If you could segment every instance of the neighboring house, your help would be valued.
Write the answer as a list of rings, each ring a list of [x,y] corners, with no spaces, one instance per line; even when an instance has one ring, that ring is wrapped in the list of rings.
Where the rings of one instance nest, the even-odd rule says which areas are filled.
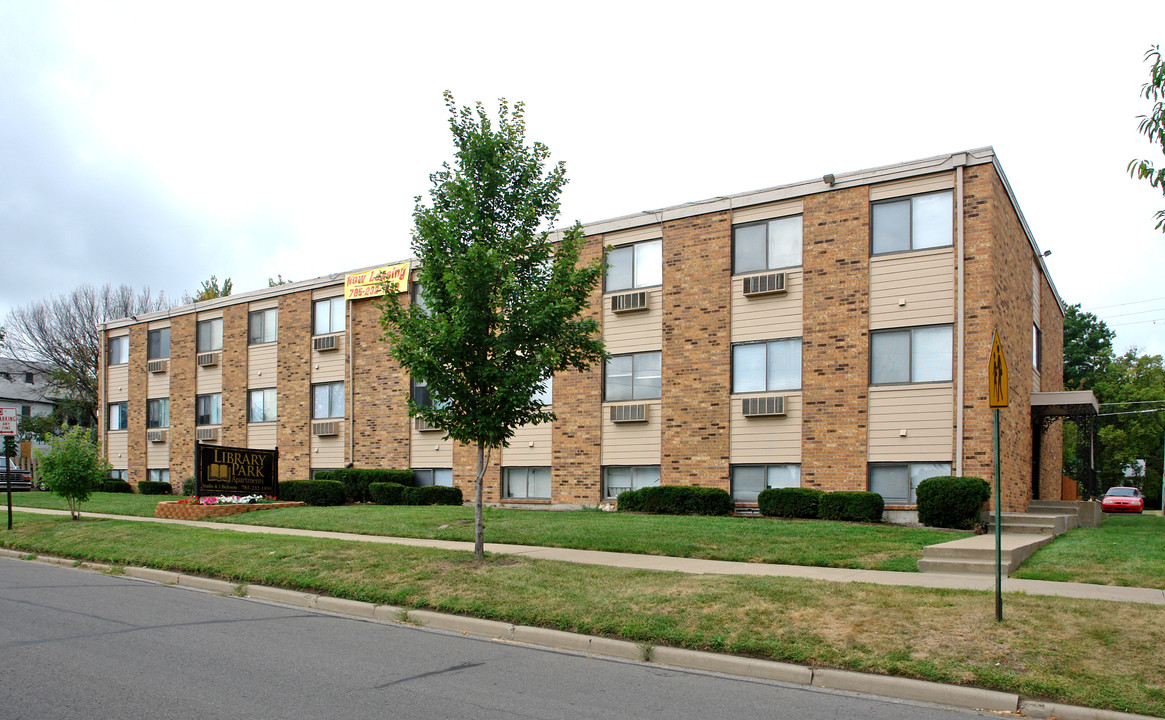
[[[691,203],[590,224],[582,259],[593,262],[610,245],[605,284],[595,289],[589,314],[600,320],[610,359],[605,368],[557,376],[546,394],[558,422],[520,429],[507,448],[492,454],[485,491],[487,501],[518,505],[585,506],[610,501],[622,490],[657,484],[692,484],[724,488],[746,505],[765,487],[805,486],[828,490],[871,490],[882,494],[892,517],[910,518],[919,480],[953,473],[992,478],[992,413],[988,406],[988,361],[993,331],[999,330],[1009,370],[1010,406],[1001,411],[1003,506],[1023,511],[1030,499],[1061,497],[1061,430],[1054,416],[1095,410],[1089,399],[1061,391],[1063,305],[991,147]],[[380,340],[379,311],[366,299],[345,299],[345,274],[336,274],[107,323],[103,326],[102,431],[110,462],[130,480],[180,481],[192,475],[195,441],[280,450],[280,479],[304,478],[321,469],[344,467],[412,467],[420,483],[473,487],[476,453],[407,418],[407,396],[426,402],[428,391],[400,369]]]
[[[54,391],[49,385],[50,371],[46,367],[13,359],[0,357],[0,406],[16,408],[22,417],[51,415],[57,400],[50,394]],[[20,458],[31,458],[35,449],[43,449],[48,447],[39,443],[19,443]]]

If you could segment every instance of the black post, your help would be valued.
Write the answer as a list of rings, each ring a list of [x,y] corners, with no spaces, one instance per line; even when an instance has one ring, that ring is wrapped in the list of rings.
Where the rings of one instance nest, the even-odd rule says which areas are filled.
[[[12,492],[11,485],[11,460],[5,452],[5,461],[6,469],[5,473],[6,481],[7,507],[7,529],[11,530],[13,526]]]
[[[200,478],[201,474],[200,459],[200,444],[196,439],[195,446],[194,471],[194,497],[201,498],[201,485]]]

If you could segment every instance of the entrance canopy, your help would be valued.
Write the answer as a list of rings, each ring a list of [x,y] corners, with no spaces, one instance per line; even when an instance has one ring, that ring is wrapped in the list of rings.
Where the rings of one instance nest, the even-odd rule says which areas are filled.
[[[1031,409],[1033,418],[1055,418],[1059,417],[1074,418],[1092,417],[1098,414],[1099,403],[1091,390],[1079,391],[1041,392],[1032,392],[1031,397]]]

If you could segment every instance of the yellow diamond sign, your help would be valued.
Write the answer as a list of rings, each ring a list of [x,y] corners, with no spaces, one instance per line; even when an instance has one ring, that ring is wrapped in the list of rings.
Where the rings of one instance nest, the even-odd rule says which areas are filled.
[[[993,336],[992,346],[989,363],[989,408],[1003,408],[1008,407],[1008,377],[1007,368],[997,331]]]

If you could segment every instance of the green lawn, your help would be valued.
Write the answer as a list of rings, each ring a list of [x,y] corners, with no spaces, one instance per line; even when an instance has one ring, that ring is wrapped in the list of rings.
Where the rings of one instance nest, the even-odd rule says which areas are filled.
[[[646,515],[589,511],[555,511],[485,508],[486,542],[507,543],[734,561],[883,570],[916,571],[924,546],[969,536],[965,533],[887,525],[871,525],[811,520]],[[393,536],[468,541],[473,541],[473,508],[441,506],[426,507],[359,505],[355,506],[295,508],[249,513],[224,520],[233,523]]]
[[[1165,665],[1165,607],[1008,594],[1004,622],[994,622],[992,593],[833,583],[792,578],[687,575],[494,556],[477,563],[470,553],[310,538],[234,534],[175,525],[91,519],[73,523],[64,518],[23,515],[13,531],[0,530],[0,546],[119,565],[132,564],[276,586],[410,608],[425,608],[517,623],[627,639],[649,646],[667,645],[992,688],[1068,703],[1165,716],[1165,691],[1160,672]],[[742,521],[746,528],[766,523]]]
[[[1129,516],[1107,516],[1099,527],[1075,529],[1061,536],[1035,553],[1011,577],[1165,589],[1165,518],[1158,516]]]
[[[80,506],[82,517],[86,513],[101,513],[136,516],[153,517],[156,504],[160,501],[176,499],[170,496],[96,492],[92,494],[89,500]],[[65,500],[51,493],[37,491],[13,493],[12,497],[14,506],[68,510],[68,505]],[[0,495],[0,502],[6,502],[2,495]]]

